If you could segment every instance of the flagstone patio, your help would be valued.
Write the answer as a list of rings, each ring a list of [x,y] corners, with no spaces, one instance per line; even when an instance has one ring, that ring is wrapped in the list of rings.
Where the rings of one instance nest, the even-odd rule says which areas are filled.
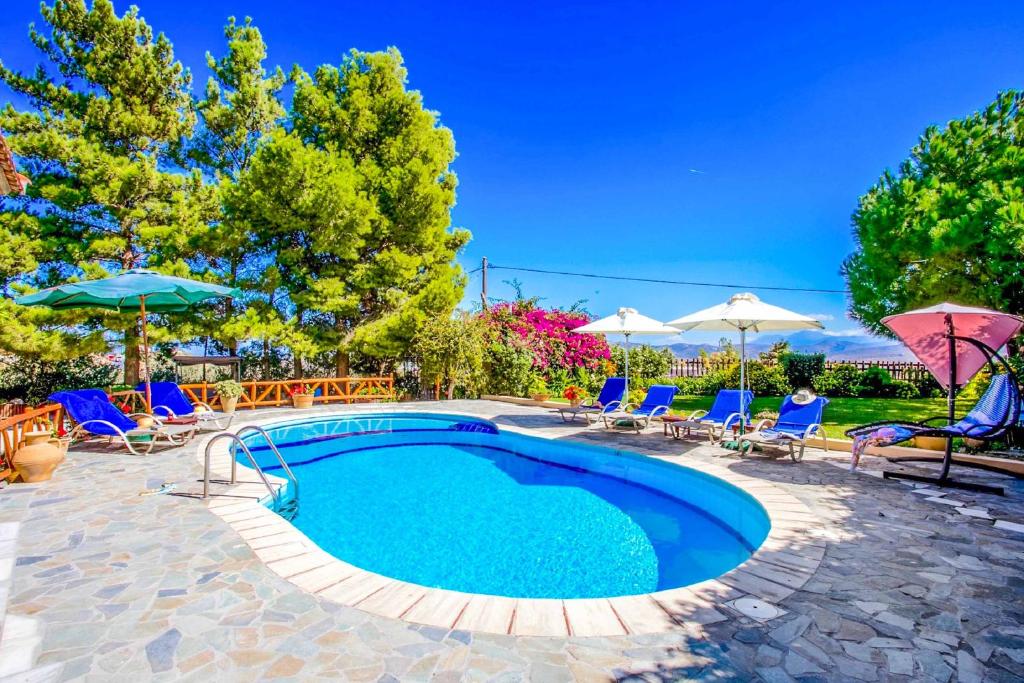
[[[10,486],[0,493],[0,680],[261,680],[279,678],[332,678],[361,681],[468,680],[752,680],[777,681],[860,680],[1010,681],[1024,678],[1024,482],[989,473],[955,469],[956,476],[1005,485],[1006,498],[955,491],[924,490],[877,477],[881,468],[897,468],[873,458],[865,459],[866,474],[845,471],[845,455],[809,451],[802,464],[756,457],[744,459],[703,442],[666,439],[659,428],[639,437],[561,423],[549,410],[494,402],[454,400],[442,407],[479,415],[544,436],[614,444],[700,468],[718,467],[780,487],[807,506],[819,523],[808,529],[824,546],[824,559],[802,587],[774,602],[755,600],[739,588],[698,621],[682,619],[673,632],[609,637],[525,637],[417,625],[344,606],[306,591],[278,575],[261,560],[242,536],[198,499],[177,495],[139,495],[166,482],[177,482],[179,492],[197,491],[201,470],[194,445],[139,458],[115,451],[75,451],[48,484]],[[239,423],[253,416],[297,416],[292,410],[242,412]],[[432,403],[389,405],[386,409],[439,409]],[[764,590],[789,588],[760,577]],[[314,413],[366,407],[318,409]]]

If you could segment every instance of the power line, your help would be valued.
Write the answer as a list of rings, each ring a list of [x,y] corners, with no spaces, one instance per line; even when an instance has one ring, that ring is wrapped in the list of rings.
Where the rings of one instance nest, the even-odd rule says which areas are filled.
[[[818,288],[807,288],[743,284],[672,280],[653,278],[646,278],[565,271],[550,270],[512,266],[504,266],[488,264],[488,269],[516,271],[587,278],[674,285],[724,288],[819,293],[828,294],[847,294],[850,290],[845,290]],[[478,266],[471,274],[482,269]]]

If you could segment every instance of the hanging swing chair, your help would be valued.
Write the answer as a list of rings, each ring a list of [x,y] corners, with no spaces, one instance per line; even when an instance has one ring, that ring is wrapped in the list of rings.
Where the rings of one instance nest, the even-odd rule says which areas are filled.
[[[885,472],[886,478],[899,478],[1003,495],[1003,488],[952,480],[948,477],[952,459],[952,441],[955,437],[989,441],[1003,437],[1009,429],[1018,424],[1021,416],[1021,394],[1017,377],[1008,362],[992,348],[976,339],[955,335],[945,335],[951,344],[959,341],[971,345],[983,353],[991,373],[991,379],[985,391],[972,409],[960,421],[952,422],[952,415],[932,417],[919,422],[901,421],[882,421],[859,426],[846,432],[847,436],[854,439],[867,437],[883,429],[888,429],[885,445],[900,443],[918,436],[946,438],[946,447],[940,474],[937,478],[898,472]],[[930,459],[907,457],[902,461]],[[936,425],[936,421],[947,421],[946,425]],[[954,397],[955,389],[951,388]]]

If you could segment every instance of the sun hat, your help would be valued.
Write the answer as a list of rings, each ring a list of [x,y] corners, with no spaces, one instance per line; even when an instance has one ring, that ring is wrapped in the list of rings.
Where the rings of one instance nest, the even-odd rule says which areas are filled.
[[[792,402],[798,405],[806,405],[812,403],[816,399],[816,395],[810,389],[800,389],[792,395]]]

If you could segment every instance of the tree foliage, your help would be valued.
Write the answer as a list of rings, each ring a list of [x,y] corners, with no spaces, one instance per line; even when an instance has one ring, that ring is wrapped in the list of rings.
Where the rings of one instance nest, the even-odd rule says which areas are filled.
[[[484,324],[480,319],[465,312],[458,312],[453,316],[440,316],[427,321],[418,334],[414,348],[420,363],[421,380],[429,384],[438,383],[444,387],[446,398],[453,399],[457,389],[461,389],[466,395],[475,396],[482,385],[484,356]]]
[[[401,357],[426,321],[448,316],[461,298],[466,279],[453,259],[470,234],[450,226],[457,179],[449,167],[456,156],[453,135],[406,85],[406,71],[397,49],[376,53],[351,52],[339,65],[321,65],[310,76],[296,66],[291,108],[281,98],[288,80],[281,69],[266,67],[267,47],[252,20],[226,22],[224,53],[206,55],[210,75],[201,98],[193,94],[191,74],[176,60],[170,40],[152,29],[134,7],[119,16],[109,0],[58,0],[42,7],[43,28],[29,30],[43,63],[28,75],[0,66],[0,79],[29,103],[22,109],[9,104],[0,111],[0,126],[32,182],[27,197],[0,199],[0,236],[9,248],[0,258],[0,349],[42,358],[68,358],[108,347],[104,329],[124,332],[127,382],[137,380],[137,318],[129,315],[20,309],[10,301],[15,293],[78,278],[94,278],[141,266],[239,287],[243,297],[155,319],[151,334],[155,341],[211,339],[232,354],[246,341],[261,348],[265,374],[279,361],[275,345],[291,350],[294,375],[303,376],[303,358],[320,360],[329,353],[339,374],[348,373],[350,354],[361,360]]]
[[[1021,110],[1022,93],[1003,92],[984,110],[948,124],[945,128],[929,127],[896,172],[887,171],[861,200],[853,218],[858,250],[845,261],[843,269],[851,291],[851,315],[875,332],[889,333],[880,321],[885,316],[945,300],[984,306],[1016,313],[1024,312],[1024,272],[1020,267],[1024,238],[1024,114]]]

